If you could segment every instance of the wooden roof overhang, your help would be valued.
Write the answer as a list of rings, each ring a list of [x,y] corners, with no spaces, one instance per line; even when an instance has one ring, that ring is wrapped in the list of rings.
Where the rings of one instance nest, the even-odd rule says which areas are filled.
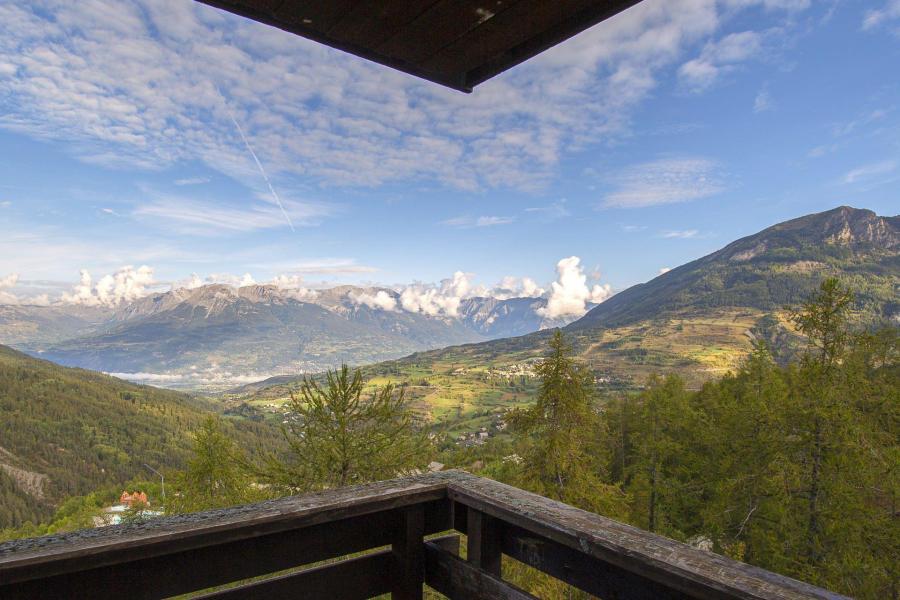
[[[641,0],[245,0],[197,0],[203,3],[278,28],[445,86],[470,93],[475,86],[628,8]]]

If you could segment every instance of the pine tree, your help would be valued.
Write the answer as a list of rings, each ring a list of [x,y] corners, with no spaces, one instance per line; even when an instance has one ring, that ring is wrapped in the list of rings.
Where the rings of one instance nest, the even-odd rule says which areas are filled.
[[[263,493],[251,486],[251,482],[242,467],[246,463],[246,459],[231,437],[224,431],[223,425],[216,417],[210,416],[204,422],[196,433],[191,456],[187,462],[186,469],[176,474],[172,484],[173,492],[168,500],[167,512],[173,513],[192,512],[209,509],[226,507],[261,499]]]
[[[691,428],[691,412],[683,381],[676,375],[670,375],[663,379],[655,375],[650,378],[647,388],[638,399],[636,417],[641,426],[632,436],[634,448],[626,490],[632,497],[633,516],[641,526],[651,531],[679,538],[684,538],[684,522],[679,518],[686,513],[683,509],[697,489],[692,489],[688,469],[692,459],[689,454],[691,447],[687,444]]]
[[[291,396],[290,407],[293,417],[282,430],[290,449],[288,457],[269,455],[257,473],[267,482],[292,491],[307,491],[374,481],[407,474],[424,465],[430,453],[430,443],[426,435],[415,427],[412,413],[402,388],[398,390],[391,384],[364,395],[365,386],[359,369],[352,371],[345,365],[341,369],[326,373],[326,384],[322,387],[313,379],[305,378],[298,393]]]
[[[536,366],[536,374],[540,381],[536,402],[532,407],[514,412],[509,420],[513,430],[528,440],[523,470],[519,484],[549,497],[609,516],[623,516],[626,512],[624,496],[618,486],[603,483],[604,462],[599,455],[601,448],[595,441],[598,429],[601,425],[593,404],[593,375],[590,370],[577,364],[561,332],[557,330],[550,342],[550,355]]]

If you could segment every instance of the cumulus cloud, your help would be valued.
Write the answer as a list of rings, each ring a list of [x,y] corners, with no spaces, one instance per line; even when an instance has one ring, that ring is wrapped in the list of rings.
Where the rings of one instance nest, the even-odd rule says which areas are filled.
[[[155,283],[152,267],[144,265],[136,269],[131,266],[124,266],[114,273],[105,275],[95,283],[89,271],[85,269],[80,270],[80,282],[73,287],[72,291],[62,294],[61,301],[66,304],[75,304],[87,306],[115,307],[121,303],[134,301],[147,294],[147,287]]]
[[[658,271],[658,275],[662,275],[672,270],[670,267],[661,267]]]
[[[612,296],[612,290],[609,284],[596,284],[591,287],[587,286],[587,278],[580,263],[580,257],[572,256],[560,260],[557,265],[558,279],[551,284],[551,290],[546,307],[537,310],[541,316],[552,319],[571,316],[580,317],[586,312],[588,303],[600,303]]]
[[[687,202],[712,196],[722,191],[724,187],[719,178],[717,165],[714,161],[703,158],[667,158],[628,167],[610,180],[617,189],[605,197],[602,203],[603,208],[638,208],[663,204]]]
[[[546,292],[534,279],[527,277],[520,278],[511,276],[506,276],[495,287],[490,290],[488,295],[494,298],[501,300],[524,297],[531,298],[535,298],[543,296]]]
[[[12,287],[16,285],[19,279],[18,273],[12,273],[0,278],[0,289]]]
[[[398,307],[397,300],[387,292],[383,290],[379,290],[374,294],[363,292],[358,294],[352,293],[349,294],[350,300],[359,305],[364,305],[374,309],[378,309],[391,312],[396,311]]]
[[[274,285],[288,296],[302,302],[309,302],[314,300],[318,295],[317,291],[306,286],[302,276],[295,274],[290,275],[286,274],[281,274],[271,279],[270,284]]]
[[[0,304],[18,304],[19,298],[12,293],[4,291],[5,289],[9,289],[13,287],[17,284],[19,277],[18,273],[13,273],[0,278]]]
[[[439,285],[414,284],[404,288],[400,295],[400,305],[405,311],[422,313],[431,316],[443,316],[454,317],[458,316],[458,309],[462,300],[475,290],[471,282],[471,274],[456,270],[452,278],[442,280]]]
[[[195,289],[201,287],[206,283],[200,276],[193,272],[189,277],[173,282],[172,287],[173,290],[178,289]]]
[[[735,4],[706,0],[645,1],[486,84],[466,96],[200,4],[180,0],[90,1],[45,0],[39,3],[9,2],[0,5],[0,89],[5,102],[0,126],[37,138],[63,141],[84,161],[158,170],[185,160],[199,160],[261,192],[268,191],[225,107],[230,107],[273,181],[298,176],[308,182],[344,186],[377,186],[395,181],[426,180],[464,190],[502,188],[534,190],[552,180],[563,152],[628,133],[631,114],[657,85],[662,70],[680,61],[688,49],[713,36],[736,11]],[[699,63],[685,72],[721,69],[735,42],[727,38],[701,54]],[[742,0],[739,6],[787,4],[770,0]]]
[[[22,305],[45,306],[50,305],[50,300],[49,295],[45,293],[28,297],[17,295],[10,291],[4,291],[13,289],[19,282],[19,273],[12,273],[0,278],[0,305]]]

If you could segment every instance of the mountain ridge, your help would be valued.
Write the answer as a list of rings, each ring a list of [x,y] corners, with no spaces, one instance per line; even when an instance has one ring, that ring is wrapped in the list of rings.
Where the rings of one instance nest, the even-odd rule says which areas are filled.
[[[749,351],[753,340],[764,339],[784,360],[800,340],[784,308],[800,303],[828,276],[837,276],[856,293],[854,317],[861,326],[900,322],[900,216],[881,217],[869,210],[840,207],[786,221],[739,239],[710,254],[620,292],[564,328],[579,357],[608,385],[639,387],[650,373],[680,372],[693,388],[734,368]],[[370,366],[369,371],[388,377],[400,374],[443,373],[442,377],[464,365],[501,369],[542,357],[551,331],[545,330],[524,335],[420,352],[397,360]],[[265,391],[266,381],[232,390],[237,394]],[[291,386],[287,378],[268,381],[271,386]],[[444,391],[451,395],[456,388],[454,383]]]
[[[896,271],[900,244],[900,216],[880,217],[870,210],[842,206],[825,212],[808,215],[773,225],[757,233],[741,238],[710,254],[680,266],[649,281],[624,290],[591,310],[580,319],[566,327],[571,331],[602,325],[619,325],[650,317],[661,312],[701,306],[742,306],[770,310],[798,300],[814,288],[822,273],[839,270],[843,266],[860,267],[851,263],[857,256],[866,259],[864,267],[876,272],[884,261]],[[785,280],[790,280],[796,285],[779,288]]]
[[[547,304],[545,298],[505,298],[476,297],[460,299],[457,315],[422,313],[401,309],[401,293],[384,287],[340,286],[322,290],[289,289],[257,284],[238,287],[222,284],[212,284],[153,293],[113,309],[94,307],[12,307],[0,310],[0,342],[8,341],[33,354],[63,364],[118,374],[143,382],[174,387],[228,387],[224,380],[248,381],[282,373],[317,371],[344,363],[365,364],[400,357],[417,351],[531,332],[549,324],[567,323],[545,319],[537,313]],[[65,321],[68,312],[89,311],[94,319]],[[67,325],[58,332],[41,336],[41,325],[52,326],[58,323]],[[386,309],[373,300],[378,294],[389,303]],[[44,319],[45,314],[53,314],[55,319]]]

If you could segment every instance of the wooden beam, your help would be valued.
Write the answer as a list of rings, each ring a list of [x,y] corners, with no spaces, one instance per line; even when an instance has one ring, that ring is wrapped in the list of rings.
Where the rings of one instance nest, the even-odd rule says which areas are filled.
[[[425,533],[425,516],[421,506],[410,506],[399,511],[397,524],[395,528],[392,547],[393,565],[391,581],[391,592],[393,600],[421,600],[423,596],[424,570],[424,551],[423,540]]]
[[[726,598],[780,600],[815,599],[826,600],[847,599],[842,595],[675,541],[502,483],[458,472],[449,483],[448,496],[453,501],[497,518],[505,524],[518,527],[537,538],[547,539],[635,575],[658,583],[666,588],[699,598],[719,599]]]
[[[432,542],[426,542],[425,547],[426,564],[425,575],[425,582],[431,587],[452,600],[466,600],[470,599],[489,600],[535,600],[535,597],[492,574],[478,568]]]
[[[501,550],[501,538],[502,524],[491,516],[469,507],[467,514],[467,546],[468,560],[476,567],[496,576],[501,576],[502,555]]]
[[[131,598],[151,598],[185,593],[390,544],[397,525],[396,509],[414,505],[424,512],[425,531],[430,535],[451,528],[449,503],[445,501],[446,482],[440,478],[424,476],[410,480],[398,480],[220,510],[163,518],[131,526],[116,526],[0,544],[0,598],[94,598],[98,589],[126,592]]]
[[[237,4],[227,0],[195,0],[201,3],[259,22],[357,56],[406,73],[465,93],[471,93],[473,89],[465,84],[465,73],[442,73],[426,70],[415,64],[380,53],[371,48],[348,42],[344,42],[331,37],[326,33],[300,21],[289,22],[278,17],[270,11],[263,10],[249,2]]]
[[[242,580],[390,544],[397,519],[396,514],[385,512],[284,532],[166,555],[134,560],[104,567],[40,578],[0,587],[0,597],[5,600],[46,598],[95,599],[98,589],[111,596],[126,596],[132,599],[166,597]]]
[[[691,596],[665,586],[550,540],[533,535],[515,526],[505,526],[502,537],[502,547],[503,553],[586,592],[604,599],[627,598],[631,600],[680,600]]]
[[[199,596],[197,600],[244,600],[248,598],[264,598],[268,600],[363,600],[388,593],[390,589],[391,550],[386,550],[286,575]]]

